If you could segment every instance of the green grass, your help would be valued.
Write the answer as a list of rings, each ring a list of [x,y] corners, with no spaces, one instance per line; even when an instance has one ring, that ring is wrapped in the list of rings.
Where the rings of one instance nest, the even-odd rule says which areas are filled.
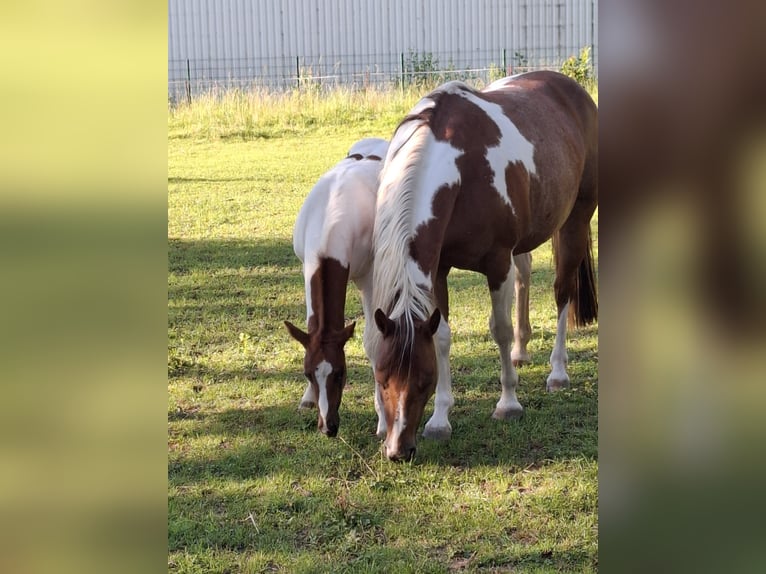
[[[168,190],[169,273],[168,278],[168,569],[172,572],[588,572],[597,570],[597,325],[573,332],[569,338],[571,389],[553,395],[544,391],[555,330],[550,243],[533,253],[531,366],[522,367],[519,397],[527,412],[521,421],[501,422],[489,418],[500,393],[498,352],[486,327],[490,306],[483,276],[454,270],[450,281],[453,332],[452,369],[456,404],[451,414],[453,438],[444,444],[419,439],[416,460],[407,464],[392,464],[381,456],[372,397],[373,381],[361,344],[363,317],[358,294],[349,287],[346,319],[358,321],[356,335],[347,345],[349,383],[343,397],[339,438],[331,441],[315,431],[316,412],[300,413],[296,408],[303,391],[302,350],[288,335],[281,321],[303,322],[305,313],[300,265],[291,248],[292,224],[304,197],[321,173],[335,163],[359,137],[389,137],[400,117],[419,96],[396,92],[343,104],[344,93],[322,102],[318,96],[295,95],[267,101],[259,120],[246,109],[238,116],[226,101],[204,101],[169,111]],[[301,119],[293,116],[301,98],[312,98]]]

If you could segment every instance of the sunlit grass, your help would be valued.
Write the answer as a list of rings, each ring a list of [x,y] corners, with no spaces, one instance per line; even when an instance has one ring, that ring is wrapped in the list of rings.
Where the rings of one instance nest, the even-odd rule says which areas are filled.
[[[168,108],[169,138],[226,139],[282,138],[287,135],[312,136],[335,133],[337,126],[351,126],[368,134],[390,130],[429,89],[371,87],[363,90],[338,87],[327,90],[307,89],[275,92],[262,89],[242,90],[214,90],[196,97],[189,103],[184,101]],[[598,104],[598,91],[596,86],[590,94]]]

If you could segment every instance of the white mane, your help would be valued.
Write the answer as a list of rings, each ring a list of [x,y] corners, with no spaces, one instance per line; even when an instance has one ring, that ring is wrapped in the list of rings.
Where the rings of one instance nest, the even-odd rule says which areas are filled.
[[[382,309],[392,320],[404,316],[409,334],[413,329],[413,318],[427,319],[434,307],[431,292],[431,281],[410,257],[410,243],[414,236],[417,223],[415,215],[416,192],[422,172],[421,160],[426,151],[431,132],[428,126],[419,118],[414,118],[397,129],[388,151],[378,191],[376,218],[373,237],[375,246],[373,307]],[[416,108],[426,109],[420,104]]]

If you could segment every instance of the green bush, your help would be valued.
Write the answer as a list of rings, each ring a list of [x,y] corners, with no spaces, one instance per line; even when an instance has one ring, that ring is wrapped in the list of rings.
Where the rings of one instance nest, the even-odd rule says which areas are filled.
[[[564,74],[574,79],[584,87],[589,90],[593,88],[594,84],[593,69],[591,59],[591,52],[590,45],[582,48],[578,56],[571,56],[562,64],[561,71]]]

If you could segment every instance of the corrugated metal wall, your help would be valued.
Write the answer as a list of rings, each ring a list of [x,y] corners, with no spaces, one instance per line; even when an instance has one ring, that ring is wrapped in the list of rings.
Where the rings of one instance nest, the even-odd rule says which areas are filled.
[[[322,77],[345,83],[360,80],[381,82],[390,81],[401,72],[403,55],[410,62],[430,53],[441,67],[455,70],[480,69],[505,63],[508,68],[556,66],[585,46],[592,46],[596,70],[598,51],[597,0],[197,0],[168,0],[168,24],[169,86],[190,80],[197,85],[251,83],[276,87],[294,85],[298,76]]]

